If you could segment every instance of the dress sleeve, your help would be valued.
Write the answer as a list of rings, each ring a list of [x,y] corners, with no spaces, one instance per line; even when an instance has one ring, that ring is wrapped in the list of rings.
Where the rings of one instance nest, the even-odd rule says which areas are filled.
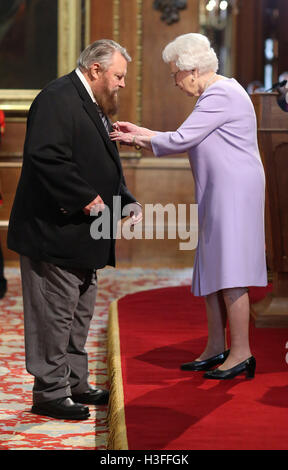
[[[211,133],[224,124],[230,119],[231,113],[229,113],[229,98],[224,89],[220,88],[212,87],[212,89],[204,93],[199,99],[193,111],[180,127],[175,132],[158,132],[151,140],[153,153],[157,156],[169,155],[169,154],[186,152],[191,148],[199,144]]]

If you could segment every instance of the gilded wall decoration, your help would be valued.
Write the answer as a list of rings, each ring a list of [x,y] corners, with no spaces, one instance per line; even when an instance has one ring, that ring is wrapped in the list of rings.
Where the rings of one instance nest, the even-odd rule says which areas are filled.
[[[187,0],[154,0],[153,5],[156,10],[160,10],[162,14],[161,16],[161,20],[165,22],[169,25],[179,21],[180,17],[179,9],[180,10],[182,10],[187,8]]]

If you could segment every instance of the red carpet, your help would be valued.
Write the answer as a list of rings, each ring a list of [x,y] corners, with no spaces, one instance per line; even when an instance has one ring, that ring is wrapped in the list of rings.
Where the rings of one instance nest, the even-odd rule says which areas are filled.
[[[205,380],[202,372],[184,372],[179,369],[180,363],[190,361],[199,355],[206,343],[207,334],[204,301],[191,295],[190,286],[150,290],[126,296],[117,302],[120,346],[119,370],[113,370],[113,357],[110,365],[112,398],[110,406],[110,424],[111,430],[110,449],[152,450],[255,449],[288,449],[288,366],[286,362],[288,329],[272,328],[256,328],[251,323],[251,347],[257,361],[256,374],[254,380],[246,380],[244,375],[225,381]],[[251,303],[262,299],[270,289],[255,288],[250,290]],[[123,378],[123,389],[117,397],[118,382]],[[110,331],[115,325],[114,319],[110,318]],[[110,332],[110,341],[114,334]]]

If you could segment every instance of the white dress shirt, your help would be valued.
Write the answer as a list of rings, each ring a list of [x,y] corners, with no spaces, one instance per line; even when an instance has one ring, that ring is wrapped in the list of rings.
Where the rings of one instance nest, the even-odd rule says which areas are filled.
[[[75,71],[88,93],[94,103],[97,103],[91,88],[83,73],[81,71],[79,67],[75,70]]]
[[[97,102],[90,86],[84,75],[81,71],[79,67],[75,70],[77,75],[81,81],[92,100],[98,107],[98,111],[108,135],[109,135],[111,125],[110,121],[100,108]]]

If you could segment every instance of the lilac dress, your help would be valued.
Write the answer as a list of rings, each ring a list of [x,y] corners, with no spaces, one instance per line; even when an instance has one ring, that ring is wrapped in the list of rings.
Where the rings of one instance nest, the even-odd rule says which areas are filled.
[[[213,84],[200,96],[192,113],[175,132],[159,132],[151,141],[154,154],[160,156],[176,153],[188,152],[191,167],[195,182],[199,229],[198,242],[193,272],[192,291],[196,296],[204,296],[224,288],[256,286],[267,286],[267,275],[265,253],[264,215],[265,193],[265,176],[258,148],[256,119],[253,105],[247,93],[235,79],[222,79]]]

